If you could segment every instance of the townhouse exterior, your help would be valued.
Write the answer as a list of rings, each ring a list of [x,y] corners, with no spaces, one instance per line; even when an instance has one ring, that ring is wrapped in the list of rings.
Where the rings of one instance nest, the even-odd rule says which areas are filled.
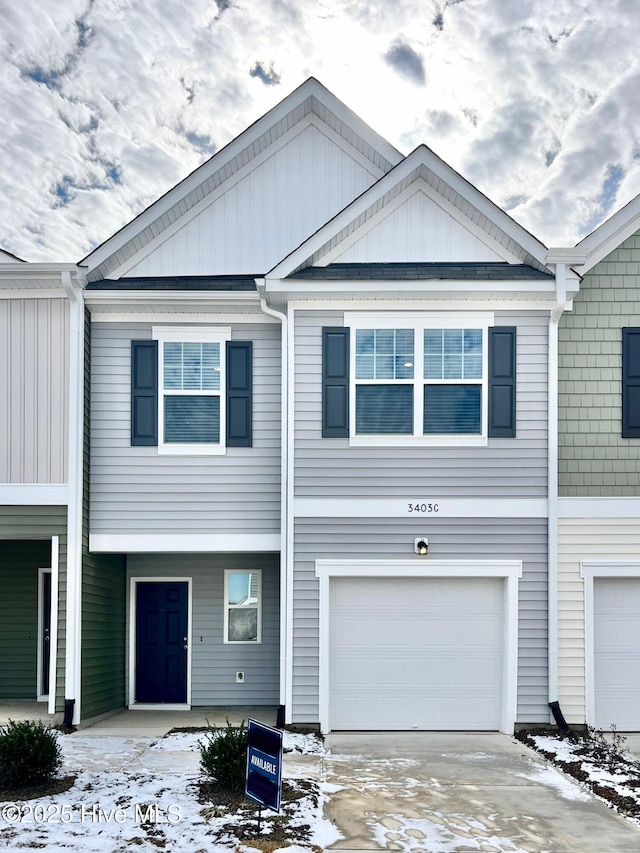
[[[80,495],[74,487],[82,460],[77,399],[83,374],[70,366],[78,361],[74,336],[83,314],[75,264],[27,264],[8,253],[0,251],[0,335],[4,356],[0,376],[0,572],[3,592],[0,601],[0,703],[38,699],[49,714],[64,713],[65,685],[70,676],[69,639],[73,644],[81,613],[76,587],[69,583],[69,573],[79,576],[81,553]]]
[[[583,278],[572,311],[561,318],[559,338],[559,502],[558,559],[558,660],[559,698],[568,722],[585,723],[607,731],[613,723],[620,731],[640,730],[640,413],[638,387],[640,372],[640,303],[638,285],[640,270],[640,198],[636,198],[563,256]]]
[[[601,234],[585,247],[550,251],[424,145],[404,157],[312,78],[74,268],[84,307],[81,337],[71,336],[84,382],[83,405],[73,419],[84,440],[72,483],[77,562],[72,575],[73,617],[59,604],[58,638],[71,626],[71,644],[58,645],[60,700],[73,701],[74,722],[87,721],[123,708],[187,708],[196,706],[279,705],[283,722],[332,729],[466,729],[514,731],[514,726],[549,723],[549,701],[557,699],[572,723],[590,718],[583,632],[590,605],[579,602],[580,568],[572,550],[577,527],[591,535],[594,517],[566,502],[581,495],[571,435],[584,429],[569,396],[576,382],[572,330],[601,286]],[[633,560],[634,506],[626,503],[614,531]]]

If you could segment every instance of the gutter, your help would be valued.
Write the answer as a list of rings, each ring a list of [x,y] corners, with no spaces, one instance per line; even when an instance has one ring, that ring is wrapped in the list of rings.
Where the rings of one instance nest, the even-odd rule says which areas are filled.
[[[289,648],[290,620],[292,612],[293,596],[293,581],[292,548],[289,548],[289,533],[292,529],[293,519],[288,516],[293,503],[289,499],[289,490],[292,479],[289,475],[289,383],[288,379],[289,373],[289,324],[287,315],[268,306],[266,300],[266,279],[255,279],[260,299],[260,307],[264,314],[277,320],[281,325],[281,437],[280,445],[281,461],[280,576],[280,710],[278,716],[278,726],[290,722],[291,710],[287,705],[287,697],[290,687],[288,675],[290,663]]]
[[[78,725],[80,718],[81,690],[81,629],[82,593],[83,467],[84,442],[83,438],[84,416],[84,305],[79,277],[81,273],[76,269],[76,283],[74,284],[69,268],[60,272],[61,282],[70,302],[69,365],[68,479],[69,491],[67,518],[67,588],[66,611],[65,679],[65,725]]]

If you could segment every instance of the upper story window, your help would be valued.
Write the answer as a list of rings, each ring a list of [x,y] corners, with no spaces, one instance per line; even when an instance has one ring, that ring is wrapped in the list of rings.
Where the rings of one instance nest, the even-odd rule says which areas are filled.
[[[350,432],[352,444],[403,443],[473,444],[484,443],[487,437],[487,376],[488,330],[493,318],[487,313],[461,316],[434,313],[419,315],[395,314],[348,315],[345,320],[351,327],[351,393]]]
[[[225,445],[225,343],[230,337],[230,328],[220,327],[215,329],[174,327],[153,327],[153,338],[158,341],[159,390],[158,397],[158,449],[160,453],[223,453]]]

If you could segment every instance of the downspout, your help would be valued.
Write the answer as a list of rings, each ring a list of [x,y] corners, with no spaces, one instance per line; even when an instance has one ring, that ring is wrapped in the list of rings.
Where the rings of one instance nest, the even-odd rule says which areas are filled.
[[[288,681],[287,676],[289,663],[287,654],[288,646],[289,622],[291,611],[289,606],[291,569],[289,563],[288,535],[289,531],[289,502],[288,498],[289,484],[288,435],[288,400],[289,394],[288,371],[288,316],[268,306],[266,302],[265,279],[255,279],[260,297],[260,307],[264,314],[277,320],[281,325],[281,440],[280,444],[281,464],[280,577],[280,709],[278,715],[278,725],[284,725],[286,713],[290,714],[287,704]]]
[[[558,456],[558,330],[560,318],[567,308],[566,281],[566,263],[556,263],[556,303],[550,314],[548,336],[548,535],[548,694],[550,706],[558,702]]]
[[[61,282],[69,299],[70,311],[69,356],[68,445],[68,470],[69,498],[67,516],[67,585],[65,663],[65,725],[78,724],[80,720],[81,704],[81,627],[82,605],[82,539],[84,424],[84,304],[80,282],[73,283],[70,271],[61,271]]]

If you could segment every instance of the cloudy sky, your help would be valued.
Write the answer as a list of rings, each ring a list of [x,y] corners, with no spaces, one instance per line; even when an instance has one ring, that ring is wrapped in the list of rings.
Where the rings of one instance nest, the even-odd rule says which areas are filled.
[[[188,0],[0,0],[0,247],[30,261],[76,261],[156,199],[312,74],[405,154],[423,141],[547,245],[571,245],[640,192],[640,2],[636,0]]]

